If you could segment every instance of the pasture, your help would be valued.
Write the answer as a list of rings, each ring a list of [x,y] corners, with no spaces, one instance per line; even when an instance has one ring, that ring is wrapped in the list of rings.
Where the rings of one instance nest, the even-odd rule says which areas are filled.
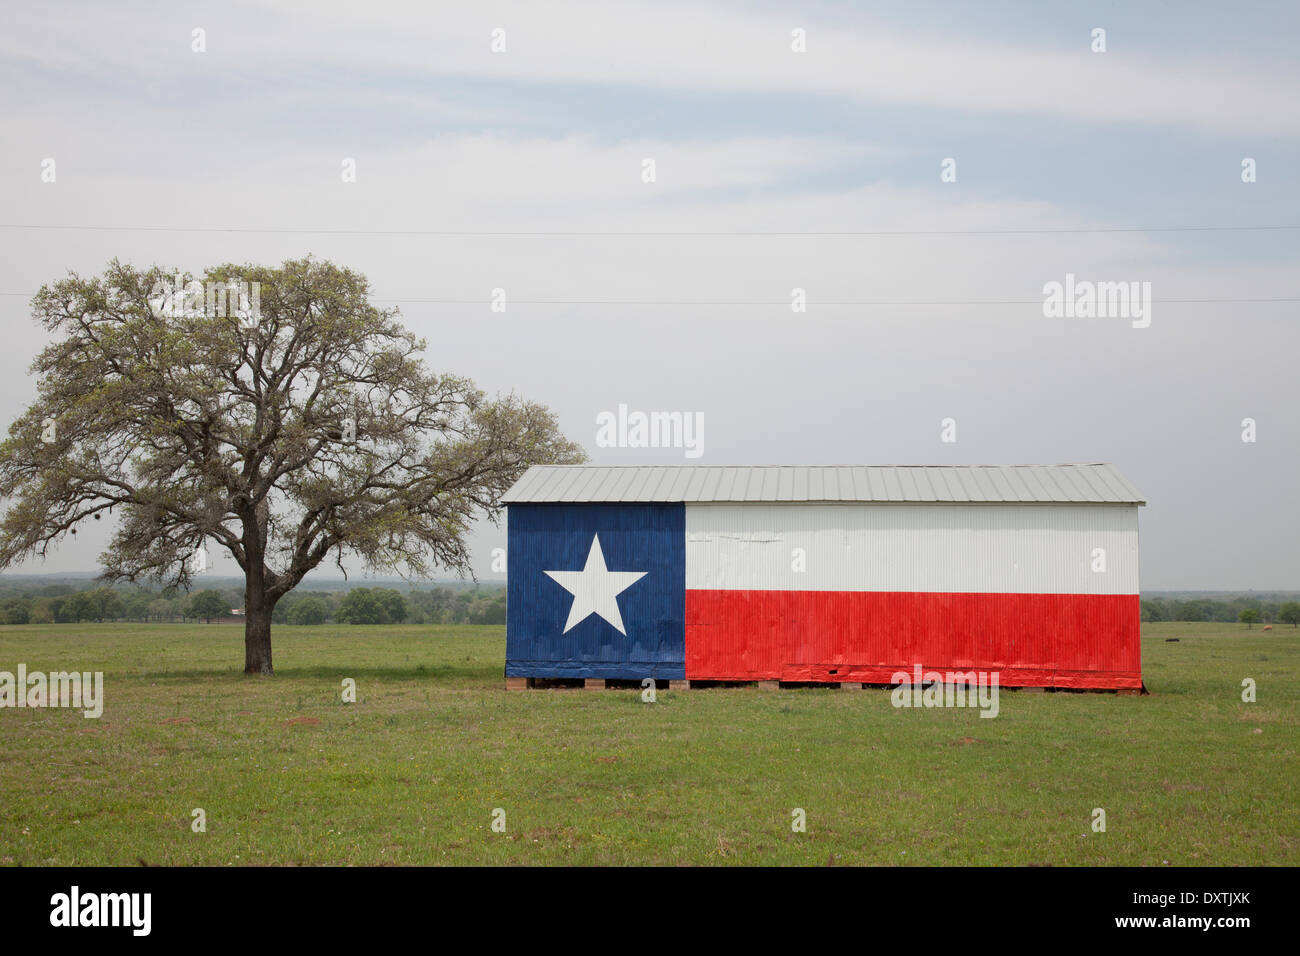
[[[487,864],[935,864],[1178,865],[1300,864],[1300,631],[1215,624],[1144,624],[1144,674],[1151,696],[1003,691],[995,720],[966,709],[895,709],[887,691],[725,689],[661,692],[650,705],[635,691],[503,691],[504,628],[471,626],[275,627],[273,678],[244,678],[242,629],[235,625],[0,626],[0,669],[104,671],[105,705],[100,720],[64,709],[0,709],[0,862],[8,865]],[[1257,681],[1258,702],[1242,703],[1242,678]],[[342,702],[342,679],[356,680],[357,703]],[[806,833],[791,832],[793,809],[806,811]],[[1106,810],[1106,832],[1092,832],[1093,808]],[[206,812],[206,833],[190,828],[195,807]],[[497,808],[505,812],[504,833],[490,826]]]

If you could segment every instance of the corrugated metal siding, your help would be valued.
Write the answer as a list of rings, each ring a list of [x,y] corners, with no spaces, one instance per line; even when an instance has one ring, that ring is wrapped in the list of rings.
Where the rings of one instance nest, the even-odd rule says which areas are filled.
[[[1079,688],[1136,688],[1142,686],[1138,595],[982,594],[936,593],[698,590],[686,591],[686,677],[694,679],[892,683],[897,671],[911,672],[917,664],[927,671],[997,671],[1002,686],[1049,686]]]
[[[771,501],[1122,503],[1144,504],[1139,494],[1111,464],[1094,464],[986,466],[727,466],[533,466],[502,497],[504,503],[585,502],[748,502]]]
[[[1003,685],[1112,688],[1141,687],[1136,504],[1039,504],[1063,492],[1033,469],[975,471],[965,476],[976,484],[926,469],[795,470],[687,469],[591,469],[577,485],[566,472],[534,475],[538,495],[684,496],[727,497],[724,503],[516,503],[509,510],[507,674],[512,676],[889,682],[898,670],[997,670]],[[646,574],[617,598],[626,633],[591,615],[564,632],[573,597],[545,572],[582,570],[598,533],[608,570]],[[865,495],[885,498],[881,503],[761,503],[762,495]],[[1105,573],[1090,569],[1096,546],[1107,549]],[[807,571],[793,572],[791,549],[804,548]],[[987,499],[1012,493],[1034,504],[996,504]],[[945,501],[941,506],[895,500],[921,497]],[[1094,496],[1122,493],[1089,486]],[[956,504],[958,493],[975,500]]]
[[[1053,593],[1068,594],[1138,594],[1138,507],[1105,505],[971,505],[771,504],[686,504],[686,588],[749,590]],[[1105,572],[1093,572],[1093,550],[1105,549]],[[802,549],[804,571],[795,570],[794,549]]]
[[[1079,505],[769,504],[690,504],[686,506],[686,675],[694,679],[889,682],[899,669],[998,671],[1004,686],[1141,687],[1137,506]],[[1092,572],[1093,548],[1106,550],[1106,572]],[[952,489],[924,487],[906,490],[910,494],[953,494]],[[803,548],[806,571],[794,571],[794,548]]]
[[[684,674],[684,507],[679,504],[588,504],[580,505],[513,505],[508,513],[506,676],[569,678],[681,679]],[[616,596],[625,634],[594,613],[565,631],[574,596],[545,572],[583,570],[597,535],[608,571],[644,572],[645,576]]]

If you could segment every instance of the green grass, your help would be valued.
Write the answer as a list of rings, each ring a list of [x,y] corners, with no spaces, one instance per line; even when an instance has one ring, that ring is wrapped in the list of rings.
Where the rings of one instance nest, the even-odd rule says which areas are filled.
[[[0,670],[103,670],[107,705],[99,721],[69,710],[0,709],[0,862],[7,864],[617,864],[1069,864],[1204,865],[1299,863],[1300,632],[1286,626],[1268,633],[1235,625],[1161,624],[1144,626],[1144,674],[1152,696],[1004,693],[996,720],[965,709],[893,709],[888,691],[730,689],[659,693],[657,704],[642,704],[636,691],[502,691],[503,629],[491,627],[275,628],[276,677],[244,678],[242,633],[236,626],[115,625],[0,627]],[[1242,703],[1240,684],[1248,676],[1258,682],[1258,703]],[[341,703],[342,678],[357,680],[359,702]],[[191,809],[207,811],[207,833],[191,833]],[[791,833],[791,809],[807,811],[807,833]],[[1090,827],[1094,807],[1107,810],[1106,833]],[[491,813],[506,810],[506,833],[492,832]]]

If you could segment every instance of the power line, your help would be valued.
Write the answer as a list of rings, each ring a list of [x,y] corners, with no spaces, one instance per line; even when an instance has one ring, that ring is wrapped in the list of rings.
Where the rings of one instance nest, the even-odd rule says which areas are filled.
[[[792,231],[527,231],[447,230],[322,229],[237,227],[160,226],[125,226],[79,224],[57,225],[46,224],[0,223],[0,229],[187,233],[370,236],[411,236],[472,239],[619,238],[674,238],[865,239],[899,237],[925,237],[1166,233],[1249,232],[1300,231],[1300,224],[1188,226],[1080,227],[946,230],[895,230],[806,232]]]
[[[790,299],[772,300],[613,300],[509,299],[509,305],[576,306],[737,307],[790,306]],[[809,307],[928,306],[971,306],[1042,305],[1043,298],[1030,299],[964,300],[808,300]],[[1161,298],[1152,297],[1152,302],[1162,304],[1256,304],[1300,302],[1300,297],[1205,298],[1195,297]],[[471,299],[407,298],[390,298],[374,297],[373,301],[401,304],[470,305],[481,306],[491,304],[487,297]],[[32,293],[0,292],[0,296],[31,297]]]
[[[790,306],[790,299],[776,300],[534,300],[512,299],[509,304],[532,305],[578,306],[588,305],[608,306]],[[1010,305],[1042,305],[1043,298],[1031,299],[991,300],[808,300],[809,307],[822,306],[844,307],[849,306],[987,306]],[[1238,298],[1153,298],[1152,302],[1165,304],[1220,303],[1248,304],[1255,303],[1300,302],[1300,297]],[[436,304],[481,305],[488,304],[487,298],[472,299],[376,299],[376,301],[404,304]]]

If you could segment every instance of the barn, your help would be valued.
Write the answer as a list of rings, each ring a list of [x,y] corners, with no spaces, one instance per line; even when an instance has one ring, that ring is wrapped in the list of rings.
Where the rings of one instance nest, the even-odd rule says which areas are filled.
[[[997,672],[1002,686],[1108,689],[1142,688],[1139,628],[1138,493],[1111,464],[995,466],[538,466],[529,469],[507,493],[507,686],[527,686],[537,679],[712,681],[773,681],[839,684],[890,683],[894,674],[915,669]]]

